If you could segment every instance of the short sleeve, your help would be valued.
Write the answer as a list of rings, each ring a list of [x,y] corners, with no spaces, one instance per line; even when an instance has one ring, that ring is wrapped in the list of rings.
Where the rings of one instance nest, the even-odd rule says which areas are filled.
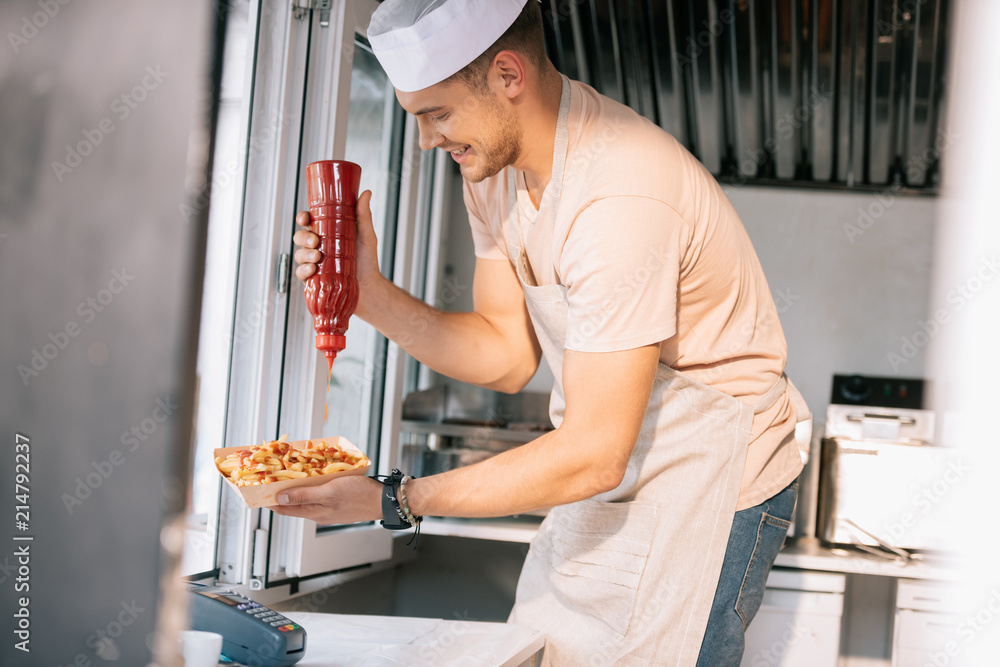
[[[475,256],[479,258],[504,260],[508,259],[506,252],[497,242],[484,216],[481,212],[481,206],[470,183],[463,179],[463,192],[465,204],[468,212],[474,247]]]
[[[607,352],[627,350],[663,341],[675,335],[677,328],[677,301],[680,261],[690,237],[690,227],[673,208],[656,199],[633,196],[616,196],[597,200],[579,213],[568,232],[558,262],[561,279],[567,290],[568,306],[566,349],[584,352]]]

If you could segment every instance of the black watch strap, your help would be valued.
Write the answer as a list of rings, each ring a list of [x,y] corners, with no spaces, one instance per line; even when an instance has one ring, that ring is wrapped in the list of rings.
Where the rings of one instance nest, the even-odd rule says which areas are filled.
[[[404,476],[398,469],[393,469],[390,475],[381,481],[383,485],[382,504],[382,512],[383,518],[380,525],[391,530],[400,530],[412,527],[400,505],[398,498],[398,490]]]

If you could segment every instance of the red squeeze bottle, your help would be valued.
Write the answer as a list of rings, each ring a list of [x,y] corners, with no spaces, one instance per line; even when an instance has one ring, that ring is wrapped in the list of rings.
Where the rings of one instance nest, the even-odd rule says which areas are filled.
[[[306,281],[305,296],[307,307],[313,316],[316,335],[316,348],[325,354],[331,373],[333,360],[346,345],[345,335],[350,318],[357,306],[359,291],[357,278],[356,209],[361,172],[361,166],[348,161],[326,160],[309,164],[306,169],[309,208],[313,223],[313,231],[318,234],[320,241],[319,249],[322,254],[316,273]]]

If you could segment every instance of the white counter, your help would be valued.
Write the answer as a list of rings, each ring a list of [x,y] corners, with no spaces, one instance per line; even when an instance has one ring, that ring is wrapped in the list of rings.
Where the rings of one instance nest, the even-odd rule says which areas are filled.
[[[544,638],[540,632],[518,625],[474,621],[297,612],[281,612],[307,631],[306,655],[295,667],[402,667],[518,667],[532,664],[532,657],[544,646]]]
[[[946,582],[959,581],[962,575],[961,563],[953,559],[916,557],[908,562],[904,563],[869,554],[857,549],[845,549],[823,546],[815,538],[800,538],[787,541],[775,562],[775,566],[821,571],[894,577],[895,578],[934,580]]]

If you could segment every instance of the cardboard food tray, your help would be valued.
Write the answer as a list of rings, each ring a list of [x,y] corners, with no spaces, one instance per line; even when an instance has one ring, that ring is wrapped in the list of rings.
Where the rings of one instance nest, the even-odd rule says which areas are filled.
[[[279,481],[266,484],[242,486],[237,486],[220,470],[216,468],[226,481],[243,499],[250,509],[277,505],[277,494],[288,489],[316,486],[338,477],[365,475],[371,467],[371,461],[357,447],[345,438],[337,436],[298,441],[288,441],[287,444],[296,449],[307,449],[310,442],[315,446],[324,443],[330,446],[336,445],[346,452],[363,457],[363,462],[359,467],[349,470],[333,473]],[[215,449],[213,456],[225,459],[229,454],[249,449],[248,446]]]

